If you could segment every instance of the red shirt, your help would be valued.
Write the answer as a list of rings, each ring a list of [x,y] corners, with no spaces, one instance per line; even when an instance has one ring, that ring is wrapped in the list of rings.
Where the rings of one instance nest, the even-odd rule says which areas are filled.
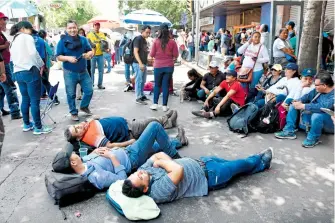
[[[0,53],[1,53],[4,60],[5,65],[6,64],[10,63],[10,55],[9,46],[8,48],[0,51]],[[0,31],[0,45],[4,45],[7,40],[5,36]]]
[[[153,44],[150,54],[150,56],[155,58],[154,63],[154,68],[173,67],[174,67],[174,58],[176,58],[179,56],[178,49],[176,42],[173,40],[169,40],[169,41],[166,46],[164,52],[163,49],[161,47],[161,41],[158,39],[156,39]]]
[[[229,83],[229,85],[225,80],[220,83],[220,87],[226,91],[227,93],[231,90],[234,90],[236,93],[231,96],[230,98],[236,103],[241,106],[242,106],[245,104],[245,100],[246,96],[245,92],[242,86],[239,81],[234,81],[233,83]]]

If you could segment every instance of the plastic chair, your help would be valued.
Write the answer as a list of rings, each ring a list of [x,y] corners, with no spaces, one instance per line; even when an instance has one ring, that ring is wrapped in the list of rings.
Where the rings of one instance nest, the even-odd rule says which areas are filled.
[[[52,109],[55,103],[55,99],[59,84],[59,81],[57,84],[51,87],[49,92],[47,101],[45,106],[41,114],[41,120],[44,124],[44,121],[43,121],[46,116],[55,124],[56,124],[56,122],[49,114],[49,113]]]

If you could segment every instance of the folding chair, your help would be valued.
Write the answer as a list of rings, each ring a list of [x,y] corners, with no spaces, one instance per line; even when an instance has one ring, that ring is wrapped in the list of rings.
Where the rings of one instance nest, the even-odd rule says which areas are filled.
[[[41,114],[41,120],[44,124],[44,121],[43,121],[46,116],[55,124],[56,124],[56,122],[49,114],[49,113],[52,109],[52,108],[55,103],[55,99],[59,84],[59,81],[57,84],[51,87],[49,92],[47,101],[43,110]]]

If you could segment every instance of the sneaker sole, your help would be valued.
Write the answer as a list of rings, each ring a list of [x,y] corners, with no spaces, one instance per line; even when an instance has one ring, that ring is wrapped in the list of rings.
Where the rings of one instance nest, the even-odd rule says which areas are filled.
[[[23,132],[28,132],[34,129],[33,127],[29,129],[23,129]]]
[[[38,132],[33,132],[34,135],[38,135],[47,134],[52,132],[52,130],[48,132],[42,132],[36,133]]]
[[[301,145],[305,148],[312,148],[321,143],[321,141],[319,141],[315,144],[310,146],[306,145],[302,145],[304,144]]]
[[[283,139],[291,139],[292,140],[297,138],[297,136],[285,137],[275,135],[276,138]]]
[[[140,102],[136,102],[136,104],[145,105],[147,105],[147,103]]]

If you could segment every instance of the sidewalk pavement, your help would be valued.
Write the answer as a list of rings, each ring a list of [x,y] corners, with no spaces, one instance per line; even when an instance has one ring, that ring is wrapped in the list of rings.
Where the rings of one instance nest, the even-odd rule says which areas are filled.
[[[160,217],[150,222],[204,222],[208,223],[225,222],[265,222],[333,222],[334,212],[334,135],[328,135],[322,136],[323,143],[311,149],[301,148],[301,143],[305,136],[301,131],[297,140],[285,140],[275,139],[273,135],[251,134],[244,139],[228,130],[226,119],[220,118],[213,120],[207,120],[192,116],[190,110],[199,109],[201,105],[195,102],[179,103],[179,97],[170,96],[169,101],[170,108],[178,110],[178,124],[184,126],[189,140],[189,146],[179,151],[182,156],[189,156],[195,158],[205,155],[214,155],[229,159],[235,159],[245,157],[270,147],[274,148],[275,156],[271,170],[250,176],[238,178],[226,188],[221,190],[210,192],[209,196],[198,198],[187,198],[168,204],[160,205],[161,213]],[[67,125],[72,124],[68,111],[63,79],[61,71],[52,71],[50,76],[52,85],[60,80],[59,98],[62,104],[55,107],[51,113],[58,123],[53,132],[47,135],[35,136],[30,132],[24,134],[21,130],[21,121],[11,121],[9,117],[4,118],[6,133],[0,164],[0,222],[64,222],[62,213],[47,193],[44,182],[45,172],[51,169],[51,163],[55,155],[65,144],[63,131]],[[91,106],[93,112],[102,117],[114,115],[140,119],[152,116],[158,116],[164,114],[161,110],[153,111],[147,106],[135,104],[133,92],[123,92],[124,82],[123,67],[118,65],[111,74],[104,74],[104,83],[106,90],[95,90]],[[69,222],[130,222],[121,216],[108,204],[103,192],[88,200],[62,209]],[[186,73],[189,68],[182,65],[175,68],[174,79],[174,88],[180,87],[187,79]],[[177,135],[176,128],[168,131],[171,136]],[[75,217],[76,210],[82,214],[80,218]],[[154,75],[150,74],[147,80],[152,80]],[[80,119],[85,120],[84,116],[80,112]]]

